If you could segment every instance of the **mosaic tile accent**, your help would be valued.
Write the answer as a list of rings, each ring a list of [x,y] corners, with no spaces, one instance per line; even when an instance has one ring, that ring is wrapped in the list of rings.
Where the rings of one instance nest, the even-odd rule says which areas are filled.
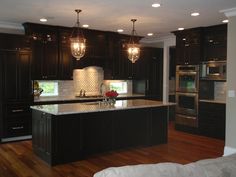
[[[77,69],[73,71],[74,89],[76,97],[77,96],[79,96],[81,90],[85,90],[87,96],[96,95],[100,95],[100,86],[103,82],[104,76],[104,72],[102,68],[100,67],[92,66],[81,69]]]

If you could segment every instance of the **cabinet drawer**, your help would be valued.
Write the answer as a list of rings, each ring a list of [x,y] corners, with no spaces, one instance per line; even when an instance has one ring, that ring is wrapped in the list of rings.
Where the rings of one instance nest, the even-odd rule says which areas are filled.
[[[29,121],[18,121],[14,122],[9,122],[7,123],[6,132],[6,137],[20,136],[27,135],[31,134],[31,125]]]
[[[31,112],[31,110],[29,105],[7,105],[6,110],[6,115],[9,116],[16,116],[24,114],[30,114]]]

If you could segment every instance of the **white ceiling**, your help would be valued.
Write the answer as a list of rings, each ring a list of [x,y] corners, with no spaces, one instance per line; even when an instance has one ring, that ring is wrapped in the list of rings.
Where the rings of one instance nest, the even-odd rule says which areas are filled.
[[[115,31],[119,28],[125,29],[124,33],[129,34],[131,33],[132,24],[130,20],[132,18],[137,18],[136,29],[138,35],[146,36],[146,33],[153,32],[155,37],[166,35],[168,33],[175,30],[179,27],[189,28],[201,26],[209,26],[222,23],[221,21],[225,18],[224,14],[219,12],[221,10],[228,9],[236,7],[236,0],[1,0],[0,5],[0,22],[1,26],[5,23],[21,24],[25,22],[41,23],[38,19],[44,17],[48,18],[48,22],[45,24],[73,27],[76,20],[76,14],[73,9],[81,9],[83,10],[80,16],[80,20],[81,24],[89,24],[91,29],[94,29],[110,31]],[[158,8],[150,7],[153,2],[158,2],[162,4],[162,6]],[[201,15],[197,17],[191,17],[190,13],[197,10]]]

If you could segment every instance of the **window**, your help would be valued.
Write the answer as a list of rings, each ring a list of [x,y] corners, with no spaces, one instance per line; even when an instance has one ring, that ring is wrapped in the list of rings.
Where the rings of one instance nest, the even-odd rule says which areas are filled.
[[[127,93],[128,91],[127,86],[127,82],[111,82],[110,85],[110,90],[115,90],[118,92],[116,93],[122,94],[123,93]]]
[[[39,81],[39,87],[43,89],[43,91],[41,95],[42,96],[58,96],[58,82],[56,81]]]

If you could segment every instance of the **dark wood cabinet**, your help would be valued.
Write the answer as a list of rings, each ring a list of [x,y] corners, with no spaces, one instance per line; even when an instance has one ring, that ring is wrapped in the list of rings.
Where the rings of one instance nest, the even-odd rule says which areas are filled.
[[[58,31],[56,27],[44,25],[26,23],[24,24],[26,35],[31,38],[32,59],[32,79],[38,80],[43,79],[58,79],[59,56],[58,37]]]
[[[2,79],[3,87],[2,93],[4,102],[14,102],[19,101],[24,102],[28,102],[32,101],[32,97],[31,68],[31,51],[25,50],[0,50],[0,57],[2,61],[3,66],[2,71],[3,81]]]
[[[212,26],[204,28],[204,33],[203,46],[204,44],[203,56],[202,61],[207,61],[222,60],[226,60],[227,58],[227,25],[223,24],[225,25],[220,25]]]
[[[225,126],[226,114],[225,116],[226,110],[226,106],[225,104],[215,103],[199,102],[199,130],[201,135],[212,137],[221,139],[225,139]]]
[[[113,141],[112,138],[112,129],[113,125],[112,112],[108,112],[106,113],[102,112],[98,112],[96,113],[92,113],[81,116],[81,121],[80,119],[81,125],[81,137],[83,140],[82,148],[83,154],[93,154],[99,152],[105,152],[111,150]]]
[[[52,152],[53,151],[51,142],[52,138],[52,132],[53,130],[51,128],[51,115],[45,113],[39,112],[34,112],[33,110],[32,115],[35,118],[33,119],[32,120],[32,127],[33,125],[34,129],[32,129],[32,139],[33,149],[36,154],[40,154],[43,156],[42,158],[47,161],[48,161],[52,160],[50,159]]]
[[[30,104],[32,101],[32,94],[31,71],[31,51],[27,50],[19,49],[15,50],[0,49],[1,71],[1,99],[0,103],[1,107],[1,138],[7,138],[19,136],[27,135],[31,134],[31,119]]]
[[[71,31],[73,31],[69,28],[67,29],[59,29],[59,74],[59,79],[62,80],[69,80],[73,79],[73,74],[74,64],[76,59],[72,56],[70,46],[70,41]]]
[[[170,80],[175,78],[176,76],[176,47],[170,47],[169,50],[169,78]]]
[[[99,112],[83,113],[64,115],[52,115],[33,109],[32,113],[33,115],[33,124],[32,122],[33,129],[32,133],[33,143],[33,149],[36,154],[51,165],[54,165],[74,161],[85,158],[92,154],[97,153],[105,152],[122,148],[126,148],[134,146],[144,146],[160,144],[167,142],[167,119],[168,113],[167,108],[165,105],[164,107],[146,108],[119,110],[112,110]]]
[[[0,49],[15,50],[26,49],[30,49],[31,45],[30,44],[30,38],[24,35],[13,34],[1,33],[0,34]]]
[[[4,104],[3,107],[3,131],[2,138],[7,138],[20,136],[29,135],[31,134],[31,128],[32,130],[31,121],[32,119],[30,107],[28,103],[21,102],[23,103],[14,103]]]
[[[173,32],[176,36],[176,64],[180,65],[187,64],[199,64],[200,61],[202,57],[202,38],[203,34],[202,30],[204,30],[200,27],[198,28],[190,29],[181,31],[177,31]]]
[[[80,59],[81,60],[75,62],[75,68],[79,68],[79,69],[90,66],[98,66],[103,68],[105,72],[108,68],[106,67],[110,64],[109,63],[112,56],[110,49],[111,49],[110,44],[111,46],[110,40],[112,40],[112,32],[106,32],[102,31],[94,30],[83,29],[83,33],[85,38],[86,38],[86,51],[84,57]]]
[[[143,144],[147,144],[148,142],[147,138],[148,136],[148,128],[147,130],[148,124],[147,118],[148,116],[148,111],[144,109],[139,109],[139,111],[135,110],[122,110],[113,112],[113,117],[114,125],[113,129],[114,133],[114,149],[118,149],[128,147],[137,146]]]
[[[146,53],[147,51],[148,57],[146,58],[147,62],[147,76],[146,91],[146,95],[150,98],[155,99],[162,100],[163,81],[163,49],[157,48],[145,48]]]

